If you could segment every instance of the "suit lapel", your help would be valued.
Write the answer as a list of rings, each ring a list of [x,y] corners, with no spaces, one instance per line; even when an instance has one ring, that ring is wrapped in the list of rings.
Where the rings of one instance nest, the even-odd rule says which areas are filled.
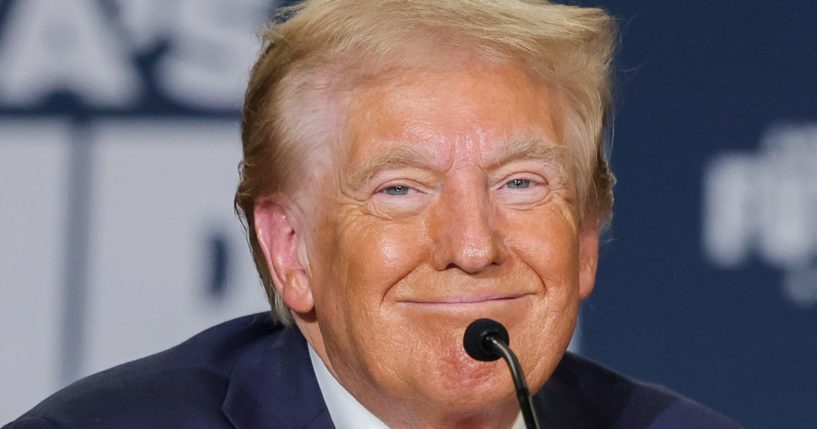
[[[261,342],[238,360],[231,374],[227,394],[221,409],[234,426],[239,429],[297,428],[312,429],[334,428],[317,383],[308,355],[306,342],[296,327],[278,328],[277,332],[271,332],[267,341]]]
[[[586,400],[575,390],[558,379],[552,377],[533,399],[541,426],[545,428],[598,428],[605,427],[603,419],[599,412],[588,404]]]
[[[533,398],[541,426],[549,428],[596,428],[607,427],[609,423],[609,413],[615,410],[602,410],[597,407],[587,398],[598,388],[594,379],[585,380],[587,371],[581,360],[567,352],[560,364],[545,385]],[[617,407],[616,400],[617,396],[611,395],[602,399],[602,403],[607,403],[613,408]]]

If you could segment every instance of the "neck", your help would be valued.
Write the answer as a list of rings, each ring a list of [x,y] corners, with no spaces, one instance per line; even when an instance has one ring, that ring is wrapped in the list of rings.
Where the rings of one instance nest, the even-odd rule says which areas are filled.
[[[399,429],[408,428],[501,428],[511,429],[520,413],[519,407],[515,397],[511,397],[489,406],[459,402],[455,399],[441,403],[417,394],[392,397],[384,392],[379,392],[371,386],[355,385],[349,386],[341,383],[362,405],[391,428]]]

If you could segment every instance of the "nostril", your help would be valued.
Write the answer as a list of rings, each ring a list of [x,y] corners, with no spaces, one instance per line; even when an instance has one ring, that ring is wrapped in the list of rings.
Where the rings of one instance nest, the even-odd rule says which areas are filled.
[[[451,269],[455,269],[459,267],[454,263],[449,263],[445,268],[445,270]]]

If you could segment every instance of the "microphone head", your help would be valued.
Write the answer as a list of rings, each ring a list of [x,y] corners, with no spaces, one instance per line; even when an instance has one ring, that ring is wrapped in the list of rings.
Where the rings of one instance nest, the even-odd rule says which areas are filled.
[[[487,338],[493,337],[509,345],[509,336],[505,327],[498,322],[491,319],[484,318],[473,321],[466,329],[463,339],[464,348],[468,355],[477,360],[487,362],[499,359],[501,355],[495,351],[493,345]]]

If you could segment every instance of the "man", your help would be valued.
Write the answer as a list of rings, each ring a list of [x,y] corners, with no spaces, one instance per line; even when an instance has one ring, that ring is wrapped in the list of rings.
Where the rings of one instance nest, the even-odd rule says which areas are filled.
[[[603,128],[611,97],[608,80],[614,34],[613,21],[601,10],[554,5],[532,0],[312,0],[290,13],[290,18],[265,32],[266,47],[254,68],[246,96],[243,120],[244,161],[235,206],[246,222],[257,267],[273,307],[274,322],[261,315],[236,320],[206,332],[171,350],[85,379],[45,401],[9,427],[153,427],[238,428],[313,427],[511,428],[522,424],[511,379],[503,361],[481,362],[468,357],[462,346],[463,330],[475,319],[489,317],[506,325],[544,427],[736,427],[731,421],[667,391],[636,383],[565,352],[576,322],[579,302],[590,294],[595,280],[600,232],[611,216],[613,178],[602,155]]]

